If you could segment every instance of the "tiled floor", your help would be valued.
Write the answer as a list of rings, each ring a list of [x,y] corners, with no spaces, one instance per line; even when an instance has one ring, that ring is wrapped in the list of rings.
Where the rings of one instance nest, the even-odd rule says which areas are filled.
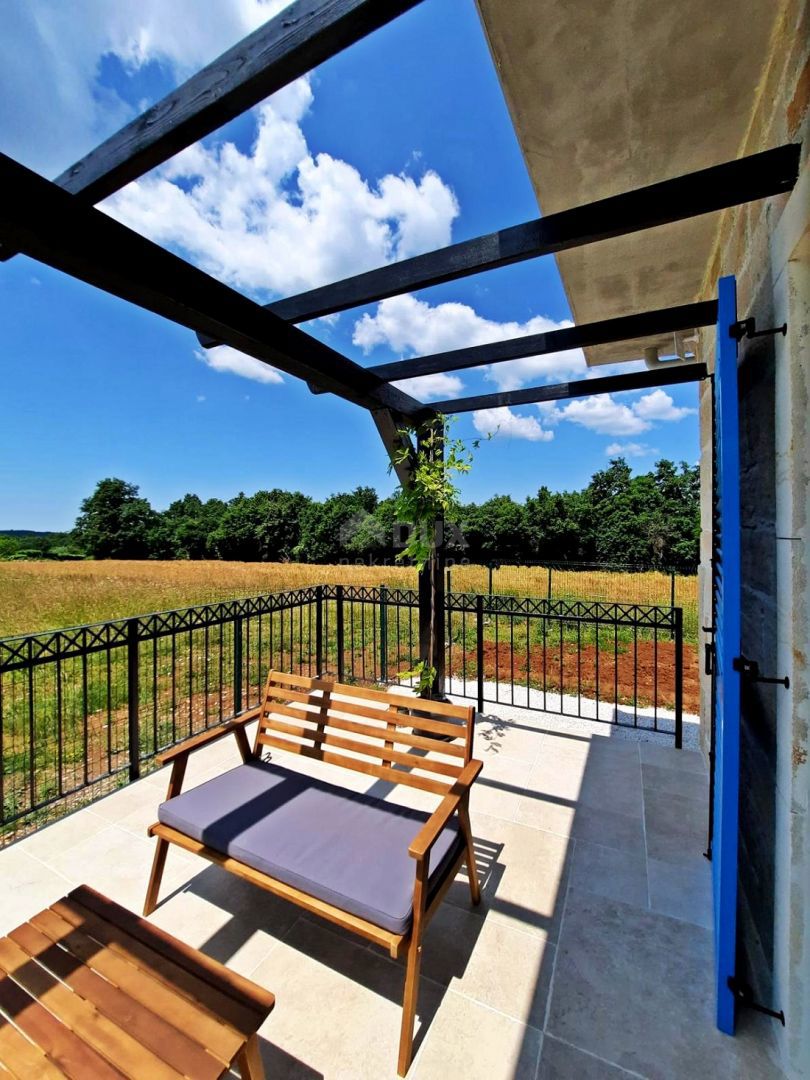
[[[479,718],[475,752],[486,764],[471,801],[483,896],[480,908],[470,908],[467,883],[459,878],[429,930],[425,944],[413,1080],[471,1080],[646,1077],[673,1080],[706,1077],[764,1080],[782,1075],[770,1058],[769,1024],[743,1014],[737,1038],[723,1037],[713,1026],[710,866],[704,858],[708,775],[698,753],[630,739],[606,726],[500,706],[496,715]],[[275,991],[278,1004],[262,1032],[268,1076],[280,1078],[394,1078],[403,971],[382,952],[198,860],[172,849],[154,922]],[[1,933],[84,881],[138,912],[142,904],[153,848],[145,833],[163,796],[166,773],[157,773],[0,852]],[[237,762],[236,748],[224,741],[193,756],[186,788]],[[360,791],[372,786],[359,773],[351,781]],[[415,802],[409,789],[385,796]]]

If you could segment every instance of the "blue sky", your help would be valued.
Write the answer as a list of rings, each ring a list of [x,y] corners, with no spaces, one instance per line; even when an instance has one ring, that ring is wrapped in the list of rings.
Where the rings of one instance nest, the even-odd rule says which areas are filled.
[[[472,0],[429,1],[110,200],[104,209],[262,302],[379,264],[535,217],[538,209]],[[368,483],[384,494],[394,487],[374,425],[364,411],[329,396],[313,397],[304,385],[228,350],[201,353],[193,334],[22,257],[0,265],[0,316],[4,330],[0,387],[0,528],[67,528],[98,478],[114,475],[133,481],[158,509],[188,491],[221,498],[274,486],[300,489],[316,497]],[[0,108],[0,149],[50,177],[278,9],[281,0],[209,0],[203,22],[193,0],[121,0],[113,6],[98,0],[12,0],[0,54],[4,74]],[[463,417],[456,427],[461,436],[495,432],[482,446],[463,495],[480,500],[499,492],[523,498],[544,483],[555,489],[579,487],[616,452],[625,452],[635,469],[648,469],[658,457],[697,459],[696,389],[685,387]],[[554,327],[570,317],[555,262],[548,257],[314,323],[307,329],[365,365]],[[583,357],[570,353],[515,362],[405,388],[424,400],[586,377]]]

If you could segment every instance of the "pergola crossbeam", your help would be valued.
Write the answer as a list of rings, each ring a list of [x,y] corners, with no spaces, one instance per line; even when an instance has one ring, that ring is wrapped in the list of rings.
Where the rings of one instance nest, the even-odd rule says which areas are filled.
[[[717,301],[711,300],[651,311],[475,346],[453,350],[375,366],[368,369],[381,378],[388,380],[401,380],[431,374],[462,370],[516,359],[543,355],[604,344],[627,341],[683,331],[715,324],[717,317]]]
[[[783,146],[550,215],[376,269],[269,304],[271,311],[290,322],[298,323],[514,263],[697,216],[791,190],[798,174],[800,144],[787,144]],[[217,343],[215,339],[200,338],[205,348]]]
[[[0,154],[0,185],[4,195],[0,208],[0,238],[33,258],[197,332],[212,334],[236,349],[357,404],[371,409],[390,408],[403,415],[425,417],[431,410],[325,344],[313,338],[209,275],[4,155]]]
[[[431,402],[430,407],[439,413],[448,414],[521,405],[591,396],[597,394],[646,389],[655,387],[699,381],[707,377],[707,366],[702,363],[682,364],[678,362],[662,362],[659,370],[648,370],[542,386],[529,387],[524,389]]]

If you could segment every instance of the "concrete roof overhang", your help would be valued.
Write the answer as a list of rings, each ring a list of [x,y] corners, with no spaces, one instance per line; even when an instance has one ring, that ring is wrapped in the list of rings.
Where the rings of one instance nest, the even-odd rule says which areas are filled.
[[[658,0],[614,0],[610,3],[560,3],[556,0],[476,0],[541,211],[548,214],[731,160],[741,155],[782,4],[769,0],[682,1],[665,5]],[[715,213],[563,252],[556,257],[575,321],[581,323],[698,300],[716,239],[721,214]],[[675,353],[672,337],[594,347],[585,351],[589,365],[643,357],[644,346],[657,346],[663,356]]]

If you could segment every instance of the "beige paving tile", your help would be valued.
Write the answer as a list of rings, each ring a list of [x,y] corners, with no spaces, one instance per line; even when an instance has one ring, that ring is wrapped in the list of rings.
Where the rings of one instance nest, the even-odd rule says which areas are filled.
[[[109,825],[95,835],[64,852],[50,857],[49,866],[75,884],[85,883],[137,913],[141,912],[154,853],[155,841],[138,837],[115,825]],[[204,867],[205,863],[173,847],[168,854],[161,892],[163,898],[184,885]]]
[[[714,986],[711,932],[701,927],[572,888],[568,895],[562,934],[559,942],[547,1029],[548,1033],[621,1067],[654,1080],[692,1080],[709,1074],[731,1080],[757,1080],[776,1076],[763,1046],[741,1037],[731,1039],[717,1031],[714,1022]]]
[[[69,892],[72,887],[71,882],[47,865],[24,852],[18,845],[0,853],[0,888],[2,895],[0,906],[0,934],[6,933]]]
[[[642,765],[654,765],[665,768],[697,772],[707,774],[707,768],[705,760],[699,751],[684,749],[678,750],[671,746],[662,746],[654,743],[642,742],[639,746]]]
[[[509,756],[531,766],[537,758],[542,745],[543,736],[536,724],[532,719],[532,713],[528,712],[519,719],[500,719],[494,713],[481,715],[475,725],[473,752],[474,756],[487,763],[499,756]]]
[[[647,852],[650,859],[691,867],[705,849],[707,840],[708,818],[708,805],[706,801],[691,799],[678,795],[647,788],[644,795]]]
[[[428,928],[423,947],[423,971],[427,976],[478,1002],[539,1029],[543,1026],[555,947],[542,938],[481,915],[475,909],[465,910],[453,904],[444,904],[439,910]]]
[[[82,809],[40,829],[25,839],[25,852],[47,862],[51,856],[68,851],[77,844],[88,839],[107,827],[107,822],[90,809]]]
[[[385,1080],[396,1077],[404,967],[312,922],[300,919],[289,934],[252,973],[252,978],[275,992],[278,1004],[261,1031],[266,1043],[261,1047],[268,1074],[274,1078],[322,1076],[342,1080]],[[421,1039],[433,1020],[445,991],[427,978],[421,979],[417,1021]]]
[[[150,921],[241,974],[248,975],[265,959],[298,919],[300,910],[214,866],[206,866],[181,892],[170,896],[150,917]]]
[[[709,795],[709,778],[707,773],[698,770],[670,768],[647,763],[642,765],[642,780],[645,790],[653,790],[661,794],[674,794],[707,803]]]
[[[546,1034],[543,1043],[537,1076],[537,1080],[631,1080],[639,1075],[611,1065],[603,1060],[560,1041]]]
[[[483,878],[481,907],[494,919],[529,933],[556,940],[567,880],[570,843],[566,838],[516,823],[477,814],[471,818],[479,867],[479,878]],[[455,881],[447,894],[450,901],[464,907],[470,907],[470,897],[468,884],[463,873]]]
[[[541,1033],[537,1030],[460,996],[452,991],[448,991],[431,1026],[413,1072],[413,1080],[447,1080],[458,1077],[480,1077],[489,1080],[530,1080],[534,1077],[542,1039]]]
[[[633,852],[577,840],[574,847],[571,868],[571,886],[586,890],[597,895],[619,900],[645,909],[649,906],[648,897],[647,861],[643,852]]]
[[[648,865],[650,892],[650,905],[653,910],[709,928],[713,926],[712,889],[711,864],[701,855],[695,855],[691,864],[682,863],[676,864],[650,859]]]
[[[483,757],[483,767],[472,789],[470,800],[471,812],[510,820],[514,818],[520,797],[529,781],[532,769],[531,763],[511,755],[492,755]]]

